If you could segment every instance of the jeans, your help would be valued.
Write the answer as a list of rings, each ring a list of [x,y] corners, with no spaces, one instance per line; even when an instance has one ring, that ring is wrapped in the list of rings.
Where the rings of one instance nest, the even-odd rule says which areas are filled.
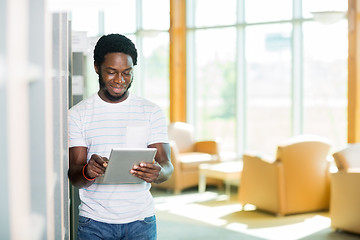
[[[110,224],[96,221],[92,219],[80,216],[79,217],[79,221],[77,237],[78,240],[110,240],[114,239],[121,240],[157,240],[156,217],[154,216],[148,217],[143,220],[140,220],[124,224]]]

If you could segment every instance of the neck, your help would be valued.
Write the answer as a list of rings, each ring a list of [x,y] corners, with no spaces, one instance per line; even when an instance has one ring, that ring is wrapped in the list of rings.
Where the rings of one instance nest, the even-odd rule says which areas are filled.
[[[106,89],[103,88],[99,90],[98,94],[100,98],[106,102],[113,103],[118,103],[123,101],[126,100],[129,95],[129,93],[127,89],[121,96],[115,97],[110,94]]]

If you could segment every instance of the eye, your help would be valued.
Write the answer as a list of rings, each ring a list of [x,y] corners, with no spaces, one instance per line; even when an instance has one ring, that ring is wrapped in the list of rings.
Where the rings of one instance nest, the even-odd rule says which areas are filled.
[[[130,78],[131,76],[131,71],[126,71],[128,72],[122,72],[122,76],[125,78]]]

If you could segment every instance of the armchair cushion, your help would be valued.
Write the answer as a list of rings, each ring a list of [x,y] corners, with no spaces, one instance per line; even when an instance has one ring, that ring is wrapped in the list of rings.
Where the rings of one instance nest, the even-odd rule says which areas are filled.
[[[180,162],[180,166],[182,170],[197,170],[199,165],[199,164],[206,163],[210,163],[218,160],[216,156],[210,154],[197,152],[188,152],[190,153],[185,153],[179,154]]]

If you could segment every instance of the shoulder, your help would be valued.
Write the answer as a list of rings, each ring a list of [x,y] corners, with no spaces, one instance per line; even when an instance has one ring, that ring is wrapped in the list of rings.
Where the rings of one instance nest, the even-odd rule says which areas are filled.
[[[157,104],[147,99],[146,98],[131,94],[129,97],[129,103],[135,106],[144,107],[148,109],[153,109],[159,110],[160,108],[161,107]]]
[[[97,105],[96,103],[97,101],[96,94],[93,95],[81,101],[69,109],[69,117],[70,119],[74,118],[79,119],[85,116],[89,111],[93,111],[96,105]]]
[[[129,101],[134,102],[144,103],[151,104],[155,104],[155,103],[143,97],[137,95],[131,94],[129,96]]]
[[[87,109],[85,108],[93,107],[95,104],[97,100],[96,95],[98,94],[93,94],[93,95],[85,99],[84,99],[70,108],[70,112],[75,111],[79,111]]]

